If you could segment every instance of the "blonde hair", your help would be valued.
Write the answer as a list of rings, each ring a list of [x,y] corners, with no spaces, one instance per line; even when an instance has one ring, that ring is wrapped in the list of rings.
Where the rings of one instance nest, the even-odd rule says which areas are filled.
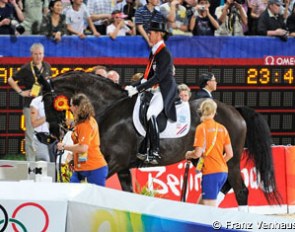
[[[189,95],[190,98],[192,94],[190,89],[186,84],[182,83],[183,84],[179,84],[178,87],[179,93],[182,91],[187,91]]]
[[[201,121],[203,121],[208,118],[210,118],[216,114],[217,106],[217,104],[210,98],[209,98],[205,100],[201,103],[199,110],[201,114]]]

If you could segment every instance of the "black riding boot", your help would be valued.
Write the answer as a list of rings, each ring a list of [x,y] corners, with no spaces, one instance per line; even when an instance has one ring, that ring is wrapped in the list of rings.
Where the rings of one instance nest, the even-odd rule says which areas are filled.
[[[149,131],[148,133],[149,129],[147,127],[146,134],[146,135],[142,142],[141,142],[137,156],[138,159],[142,160],[146,160],[146,159],[148,155],[148,145]]]
[[[160,146],[159,135],[159,131],[156,119],[155,115],[154,117],[153,115],[149,121],[150,138],[149,161],[152,164],[156,164],[160,163],[157,160],[161,158],[159,154]]]

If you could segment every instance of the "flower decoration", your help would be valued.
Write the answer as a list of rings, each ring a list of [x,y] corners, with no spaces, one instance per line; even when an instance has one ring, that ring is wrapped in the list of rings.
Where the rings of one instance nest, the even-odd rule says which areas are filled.
[[[68,103],[69,101],[67,97],[63,95],[59,95],[61,96],[57,96],[54,100],[53,105],[55,110],[57,111],[61,111],[68,110],[69,108],[69,103]]]

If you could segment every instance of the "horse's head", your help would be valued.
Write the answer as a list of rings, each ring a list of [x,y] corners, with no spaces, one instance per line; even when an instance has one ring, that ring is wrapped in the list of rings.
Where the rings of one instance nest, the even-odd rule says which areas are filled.
[[[66,111],[67,111],[69,107],[68,98],[64,96],[60,95],[59,95],[55,92],[52,80],[46,80],[43,76],[39,76],[38,79],[39,82],[42,86],[42,92],[45,112],[46,116],[46,120],[49,124],[49,128],[51,135],[55,136],[58,140],[62,138],[64,133],[63,134],[64,129],[62,128],[66,128]]]
[[[43,96],[43,100],[45,105],[45,109],[46,119],[49,124],[49,129],[51,134],[55,136],[57,139],[61,139],[66,131],[67,129],[66,119],[66,115],[69,110],[69,100],[66,96],[62,95],[57,95],[57,94],[53,92],[51,93]]]
[[[46,119],[50,126],[50,133],[60,139],[60,129],[66,126],[66,109],[72,96],[77,93],[83,93],[89,97],[94,107],[97,121],[99,121],[101,117],[109,106],[116,101],[127,96],[126,91],[122,89],[119,85],[106,78],[101,77],[92,74],[79,71],[72,71],[63,74],[49,81],[49,82],[44,79],[39,81],[43,87],[43,98],[45,107]]]

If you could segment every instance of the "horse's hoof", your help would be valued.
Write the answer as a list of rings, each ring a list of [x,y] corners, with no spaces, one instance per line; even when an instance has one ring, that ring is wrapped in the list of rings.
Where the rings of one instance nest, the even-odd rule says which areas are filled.
[[[147,154],[144,154],[138,153],[137,156],[138,159],[142,160],[146,160],[147,156]]]

